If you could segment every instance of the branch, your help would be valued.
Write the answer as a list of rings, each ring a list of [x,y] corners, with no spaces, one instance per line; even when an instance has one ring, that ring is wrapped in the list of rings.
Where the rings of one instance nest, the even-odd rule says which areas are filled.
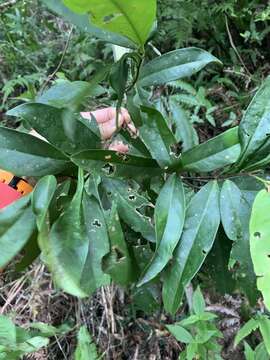
[[[0,5],[0,9],[1,11],[4,10],[9,7],[16,4],[17,0],[12,0],[5,2],[1,4]]]

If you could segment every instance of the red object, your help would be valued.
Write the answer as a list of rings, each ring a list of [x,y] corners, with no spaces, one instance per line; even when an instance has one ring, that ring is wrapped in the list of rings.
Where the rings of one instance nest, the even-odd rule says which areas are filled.
[[[0,182],[0,209],[2,209],[22,197],[22,194],[21,194],[17,191],[8,185]]]

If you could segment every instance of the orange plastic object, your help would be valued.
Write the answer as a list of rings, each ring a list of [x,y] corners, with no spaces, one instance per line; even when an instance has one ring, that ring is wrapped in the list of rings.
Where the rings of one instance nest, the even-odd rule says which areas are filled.
[[[13,174],[6,171],[0,170],[0,209],[1,209],[15,201],[21,197],[28,194],[32,192],[33,188],[27,181],[21,178],[19,178],[13,175]]]

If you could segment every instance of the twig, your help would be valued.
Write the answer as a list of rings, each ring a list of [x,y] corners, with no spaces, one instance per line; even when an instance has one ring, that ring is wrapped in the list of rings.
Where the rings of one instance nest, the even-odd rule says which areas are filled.
[[[16,4],[17,0],[12,0],[8,1],[4,3],[0,4],[0,9],[1,11],[4,10],[9,7]]]
[[[41,95],[49,83],[54,77],[61,67],[63,63],[64,59],[68,49],[71,38],[71,37],[74,27],[72,26],[70,31],[68,35],[68,38],[63,51],[60,61],[53,73],[50,75],[49,75],[47,79],[43,85],[40,90],[40,93]]]
[[[225,18],[226,28],[229,38],[230,43],[237,56],[239,60],[243,66],[248,75],[251,76],[251,74],[245,64],[242,58],[235,45],[233,40],[232,35],[229,28],[228,19],[226,15],[225,14]],[[250,79],[249,80],[250,82]]]

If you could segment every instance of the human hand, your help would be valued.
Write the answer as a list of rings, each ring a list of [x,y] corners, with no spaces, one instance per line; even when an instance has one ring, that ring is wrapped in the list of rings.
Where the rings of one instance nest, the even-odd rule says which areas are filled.
[[[83,118],[91,120],[91,117],[94,116],[98,124],[101,136],[104,141],[110,139],[117,130],[116,121],[116,108],[112,107],[101,109],[91,112],[81,112],[81,115]],[[118,123],[119,127],[125,126],[129,129],[131,133],[136,134],[137,131],[131,120],[130,116],[127,110],[122,107],[119,114]],[[115,142],[110,145],[109,149],[123,153],[128,152],[128,146],[120,142]]]

